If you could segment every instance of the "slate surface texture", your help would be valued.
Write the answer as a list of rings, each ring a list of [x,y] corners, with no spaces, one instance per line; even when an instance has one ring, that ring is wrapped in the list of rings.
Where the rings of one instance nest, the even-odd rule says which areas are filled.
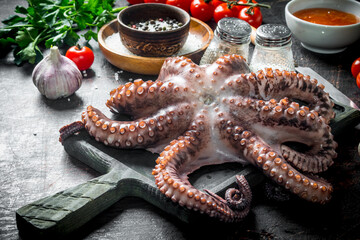
[[[64,125],[80,119],[81,112],[90,104],[108,112],[105,102],[111,89],[122,83],[139,78],[155,80],[157,76],[148,76],[133,74],[114,67],[102,56],[97,43],[91,42],[95,52],[95,61],[92,69],[88,71],[81,88],[71,97],[53,102],[42,97],[31,81],[31,74],[34,66],[27,64],[19,68],[13,64],[13,56],[10,54],[0,59],[0,220],[0,239],[31,239],[30,235],[20,235],[17,228],[15,214],[16,210],[35,201],[101,176],[102,175],[68,154],[58,140],[58,130]],[[273,202],[265,199],[260,186],[255,189],[252,211],[244,222],[236,225],[215,224],[201,221],[196,223],[188,224],[145,201],[136,197],[129,197],[121,199],[71,235],[67,239],[210,239],[218,238],[223,239],[360,239],[360,158],[356,150],[360,140],[360,130],[351,128],[338,135],[336,139],[339,143],[338,158],[329,172],[330,180],[334,183],[335,191],[333,199],[327,206],[314,205],[295,199],[285,203]],[[322,55],[313,53],[303,48],[297,40],[293,39],[294,58],[297,65],[312,68],[352,99],[356,104],[360,106],[360,93],[350,72],[351,64],[360,54],[356,46],[360,46],[360,40],[342,53],[331,55]],[[264,1],[272,6],[271,10],[263,9],[264,23],[285,23],[284,8],[288,1],[278,0],[276,1]],[[0,21],[13,14],[16,5],[26,5],[24,0],[1,0]],[[118,0],[116,6],[127,6],[126,0]],[[156,159],[150,153],[149,158]],[[207,177],[206,168],[203,172]],[[215,23],[209,23],[213,28]],[[61,49],[63,55],[66,49]]]

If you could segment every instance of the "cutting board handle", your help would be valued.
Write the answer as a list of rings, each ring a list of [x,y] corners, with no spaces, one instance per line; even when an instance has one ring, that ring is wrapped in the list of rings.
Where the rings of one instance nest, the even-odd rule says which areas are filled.
[[[31,238],[44,239],[52,239],[66,236],[78,229],[97,215],[124,197],[139,197],[145,200],[169,213],[182,219],[187,222],[190,215],[188,211],[177,205],[160,193],[153,180],[146,177],[126,166],[117,160],[98,150],[86,141],[82,140],[80,136],[75,136],[68,139],[63,143],[66,150],[74,156],[104,175],[74,187],[65,190],[48,197],[39,200],[22,207],[16,211],[16,217],[18,229],[21,236],[31,236]]]
[[[102,176],[89,181],[85,183],[55,194],[55,195],[41,199],[25,206],[17,210],[16,215],[17,225],[21,234],[23,234],[40,237],[65,235],[78,228],[100,213],[120,199],[131,194],[128,192],[136,182],[125,179],[119,179],[119,174],[114,170]]]
[[[337,112],[335,117],[330,123],[330,125],[332,129],[332,133],[335,137],[336,136],[343,134],[347,129],[351,129],[356,126],[360,123],[360,111],[351,107],[345,105],[333,100],[335,104],[334,108]]]

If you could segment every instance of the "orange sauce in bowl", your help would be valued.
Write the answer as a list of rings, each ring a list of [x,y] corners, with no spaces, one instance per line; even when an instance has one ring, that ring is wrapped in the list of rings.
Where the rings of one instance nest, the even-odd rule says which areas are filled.
[[[333,9],[327,8],[310,8],[308,9],[304,9],[293,13],[294,16],[306,21],[313,23],[325,25],[339,26],[344,25],[349,25],[359,23],[360,21],[359,17],[358,17],[353,14]]]

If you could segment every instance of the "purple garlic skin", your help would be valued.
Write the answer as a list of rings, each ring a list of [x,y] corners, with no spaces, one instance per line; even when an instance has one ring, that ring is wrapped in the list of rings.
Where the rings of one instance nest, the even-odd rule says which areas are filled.
[[[75,63],[66,57],[61,55],[57,47],[52,47],[50,50],[50,54],[38,63],[34,69],[32,75],[33,82],[40,92],[43,95],[47,98],[52,100],[67,97],[71,95],[81,87],[82,81],[82,75]]]

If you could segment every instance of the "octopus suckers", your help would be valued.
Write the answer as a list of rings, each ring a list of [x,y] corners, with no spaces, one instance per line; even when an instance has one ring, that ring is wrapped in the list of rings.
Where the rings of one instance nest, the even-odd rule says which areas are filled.
[[[173,201],[181,205],[227,222],[241,221],[250,212],[251,190],[244,178],[236,178],[238,189],[229,191],[232,197],[228,202],[226,193],[224,199],[214,193],[199,191],[187,179],[187,174],[205,165],[222,163],[224,156],[228,162],[245,160],[261,169],[262,173],[284,188],[304,199],[319,203],[330,201],[332,189],[330,184],[311,175],[305,175],[301,171],[314,174],[327,170],[336,156],[335,149],[337,145],[332,136],[329,122],[334,116],[333,105],[328,94],[323,91],[323,86],[318,84],[315,79],[293,72],[268,69],[254,73],[249,73],[249,69],[244,59],[236,55],[229,55],[220,58],[212,65],[198,66],[186,57],[169,58],[165,61],[156,81],[144,81],[140,79],[121,85],[117,88],[111,90],[109,100],[105,101],[111,112],[129,115],[135,120],[125,121],[115,121],[106,117],[98,110],[90,106],[81,116],[82,121],[60,130],[60,138],[68,136],[84,128],[98,141],[113,147],[126,148],[149,148],[156,151],[166,145],[160,153],[152,173],[159,191]],[[289,147],[293,142],[302,146],[306,150],[299,150]]]

